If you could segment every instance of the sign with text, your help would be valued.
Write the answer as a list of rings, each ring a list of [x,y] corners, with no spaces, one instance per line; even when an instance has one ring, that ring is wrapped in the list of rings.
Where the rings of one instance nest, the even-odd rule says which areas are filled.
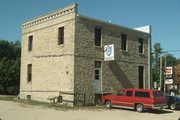
[[[173,79],[166,79],[165,82],[165,84],[173,84]]]
[[[166,67],[165,75],[166,73],[166,75],[170,75],[173,74],[173,68],[171,67]]]
[[[112,45],[105,45],[104,48],[104,61],[109,61],[114,60],[114,44],[110,44]]]
[[[165,77],[167,79],[172,79],[173,78],[172,74],[166,74]]]

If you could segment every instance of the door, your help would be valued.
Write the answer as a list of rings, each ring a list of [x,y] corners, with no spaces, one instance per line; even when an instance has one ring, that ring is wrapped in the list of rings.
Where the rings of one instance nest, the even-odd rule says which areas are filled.
[[[139,66],[139,88],[142,88],[143,90],[144,86],[144,67],[143,66]]]
[[[101,90],[101,69],[99,68],[95,68],[94,74],[95,76],[94,85],[94,89],[96,92]]]
[[[124,101],[125,95],[124,97],[125,92],[126,91],[122,89],[121,90],[120,89],[116,95],[116,96],[112,101],[112,105],[119,106],[124,106]]]

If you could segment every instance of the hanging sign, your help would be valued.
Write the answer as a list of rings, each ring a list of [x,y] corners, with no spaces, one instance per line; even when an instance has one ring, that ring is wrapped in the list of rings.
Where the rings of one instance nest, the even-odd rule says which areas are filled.
[[[110,44],[112,45],[105,45],[104,48],[104,61],[109,61],[114,60],[114,44]]]

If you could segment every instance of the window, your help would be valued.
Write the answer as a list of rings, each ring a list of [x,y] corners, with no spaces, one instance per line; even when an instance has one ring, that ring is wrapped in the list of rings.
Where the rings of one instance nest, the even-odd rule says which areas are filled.
[[[144,39],[140,38],[138,40],[138,45],[139,53],[143,53],[143,40]]]
[[[101,62],[99,61],[95,61],[95,66],[93,67],[97,68],[101,68]]]
[[[95,80],[99,80],[100,78],[100,71],[97,69],[95,69]]]
[[[126,94],[126,96],[132,96],[133,94],[133,92],[131,91],[127,91]]]
[[[101,71],[102,73],[101,68],[101,61],[94,61],[94,88],[95,92],[102,90],[101,83]]]
[[[160,97],[164,97],[164,95],[162,91],[158,91],[158,93]]]
[[[101,29],[95,28],[95,46],[101,46]]]
[[[58,30],[58,45],[64,44],[64,27],[60,27]]]
[[[30,100],[31,100],[31,95],[27,95],[27,99]]]
[[[139,97],[150,98],[150,96],[149,92],[145,92],[137,91],[135,93],[135,97]]]
[[[124,90],[120,90],[117,95],[120,96],[124,96]]]
[[[153,91],[154,98],[155,97],[163,97],[165,95],[160,91]]]
[[[121,34],[121,50],[125,50],[126,52],[127,48],[127,39],[126,41],[127,37],[125,34]]]
[[[32,80],[32,64],[28,64],[27,73],[27,82],[31,82]]]
[[[33,36],[29,36],[28,43],[28,51],[32,51],[32,47],[34,46],[32,46],[33,40]]]
[[[158,92],[154,91],[153,94],[154,97],[158,97]]]
[[[99,61],[95,61],[95,67],[94,65],[95,69],[95,80],[100,80],[100,76],[101,68],[101,62]]]

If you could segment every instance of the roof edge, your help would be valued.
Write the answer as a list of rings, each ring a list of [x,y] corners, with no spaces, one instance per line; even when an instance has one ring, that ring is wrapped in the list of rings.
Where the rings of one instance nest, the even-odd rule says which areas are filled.
[[[149,33],[142,31],[132,28],[130,28],[116,24],[115,24],[101,20],[94,18],[82,15],[78,14],[77,15],[78,17],[82,17],[83,18],[92,20],[96,21],[107,24],[112,25],[118,27],[120,27],[130,30],[143,33],[149,35],[152,33]]]
[[[41,23],[50,19],[56,18],[58,17],[66,14],[73,13],[73,12],[77,14],[78,12],[78,4],[76,3],[73,4],[68,6],[54,11],[52,12],[50,12],[41,16],[34,18],[24,22],[22,25],[22,28],[24,28],[35,25],[36,24]]]

